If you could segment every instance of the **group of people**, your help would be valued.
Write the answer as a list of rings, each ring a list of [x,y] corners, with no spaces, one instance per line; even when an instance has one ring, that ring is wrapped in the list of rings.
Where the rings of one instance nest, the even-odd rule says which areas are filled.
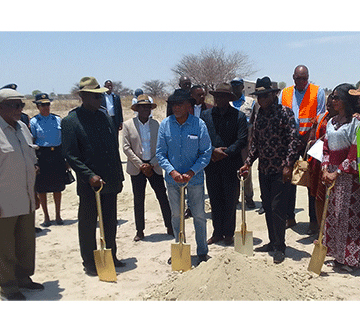
[[[310,220],[308,234],[312,235],[318,232],[324,205],[326,187],[334,183],[325,224],[324,244],[328,247],[328,254],[335,259],[329,263],[348,271],[360,265],[360,189],[357,159],[357,134],[360,118],[358,114],[360,91],[350,84],[341,84],[334,88],[326,103],[324,90],[309,82],[309,70],[301,64],[294,69],[294,85],[281,91],[267,76],[257,79],[253,98],[244,95],[244,81],[240,78],[221,83],[210,93],[214,98],[214,105],[205,104],[206,90],[200,85],[192,85],[189,77],[180,77],[179,87],[168,97],[166,118],[159,122],[150,115],[157,106],[149,96],[138,90],[132,104],[134,117],[124,122],[120,98],[112,92],[112,82],[107,80],[102,88],[94,77],[82,77],[79,92],[82,104],[62,119],[50,112],[51,98],[44,92],[34,98],[40,113],[33,118],[21,121],[24,97],[12,85],[0,89],[0,276],[1,297],[8,300],[25,300],[22,289],[41,290],[44,286],[30,280],[34,272],[35,250],[35,209],[42,205],[45,218],[44,227],[51,224],[46,204],[46,192],[53,192],[56,210],[56,224],[62,224],[60,213],[61,192],[65,187],[65,171],[70,168],[76,173],[79,200],[78,215],[79,244],[85,274],[97,275],[93,253],[96,248],[97,209],[94,190],[103,187],[100,193],[106,243],[112,254],[115,267],[125,266],[116,256],[117,196],[122,191],[124,178],[119,150],[119,132],[122,131],[123,150],[127,158],[126,172],[130,175],[134,199],[134,212],[136,232],[134,242],[145,238],[145,188],[148,180],[155,193],[160,206],[167,233],[179,241],[180,219],[182,213],[193,217],[199,263],[208,260],[208,246],[222,241],[226,246],[234,242],[236,207],[239,197],[239,174],[244,177],[246,185],[245,196],[247,208],[254,208],[251,167],[258,158],[259,185],[270,242],[254,250],[260,252],[273,252],[274,264],[284,262],[286,246],[285,239],[286,228],[296,226],[295,215],[296,187],[291,184],[293,164],[317,141],[323,141],[323,160],[309,159],[311,180],[308,190]],[[210,200],[213,230],[211,236],[207,238],[205,207],[205,183]],[[180,187],[186,185],[187,211],[180,211]]]

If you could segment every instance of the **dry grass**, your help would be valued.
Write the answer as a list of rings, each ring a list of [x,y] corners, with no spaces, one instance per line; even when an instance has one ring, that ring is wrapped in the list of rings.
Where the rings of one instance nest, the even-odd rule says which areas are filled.
[[[54,100],[51,104],[51,112],[58,115],[63,118],[73,109],[81,105],[81,101],[79,97],[74,99],[66,100]],[[167,105],[166,100],[158,98],[154,98],[154,102],[157,104],[157,108],[152,111],[153,118],[161,122],[166,116],[166,111]],[[131,107],[132,96],[128,96],[121,99],[123,111],[124,121],[133,117],[134,113]],[[25,103],[24,113],[26,113],[31,118],[38,114],[38,110],[35,104],[30,100],[26,100]],[[212,96],[208,96],[206,99],[206,103],[213,103]]]

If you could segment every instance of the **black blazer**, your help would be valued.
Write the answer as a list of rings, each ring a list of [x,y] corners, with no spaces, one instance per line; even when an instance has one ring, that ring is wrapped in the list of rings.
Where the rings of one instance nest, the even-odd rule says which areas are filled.
[[[114,108],[115,114],[114,121],[117,131],[123,122],[123,113],[122,108],[121,101],[119,96],[113,93],[111,93],[111,94],[113,98]],[[105,94],[103,94],[103,96],[101,106],[105,107],[106,109],[106,103]]]

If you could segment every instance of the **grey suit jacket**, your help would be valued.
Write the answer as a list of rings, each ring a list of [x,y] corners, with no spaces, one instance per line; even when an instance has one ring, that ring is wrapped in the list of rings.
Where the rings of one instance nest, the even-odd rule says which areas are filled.
[[[123,122],[123,150],[128,159],[127,160],[127,165],[126,170],[128,174],[133,175],[138,175],[140,172],[140,167],[143,163],[143,157],[142,159],[143,150],[141,140],[139,125],[138,119],[136,117]],[[156,149],[159,124],[155,119],[150,118],[149,121],[150,128],[151,146],[151,157],[150,164],[154,166],[153,170],[158,174],[162,176],[162,169],[159,165],[156,156]]]

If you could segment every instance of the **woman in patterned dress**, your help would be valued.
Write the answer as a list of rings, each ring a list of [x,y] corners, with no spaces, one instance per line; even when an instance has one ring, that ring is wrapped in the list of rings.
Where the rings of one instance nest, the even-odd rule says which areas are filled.
[[[349,95],[348,91],[355,88],[352,85],[345,83],[336,87],[333,92],[332,105],[339,114],[335,116],[327,123],[326,133],[324,141],[322,169],[323,171],[322,181],[328,186],[335,181],[335,185],[331,191],[326,220],[325,219],[324,243],[328,248],[327,254],[336,260],[330,262],[330,266],[336,266],[345,271],[352,271],[352,267],[360,267],[360,191],[359,176],[357,164],[357,156],[356,135],[360,122],[353,114],[357,111],[358,99],[356,96]]]

